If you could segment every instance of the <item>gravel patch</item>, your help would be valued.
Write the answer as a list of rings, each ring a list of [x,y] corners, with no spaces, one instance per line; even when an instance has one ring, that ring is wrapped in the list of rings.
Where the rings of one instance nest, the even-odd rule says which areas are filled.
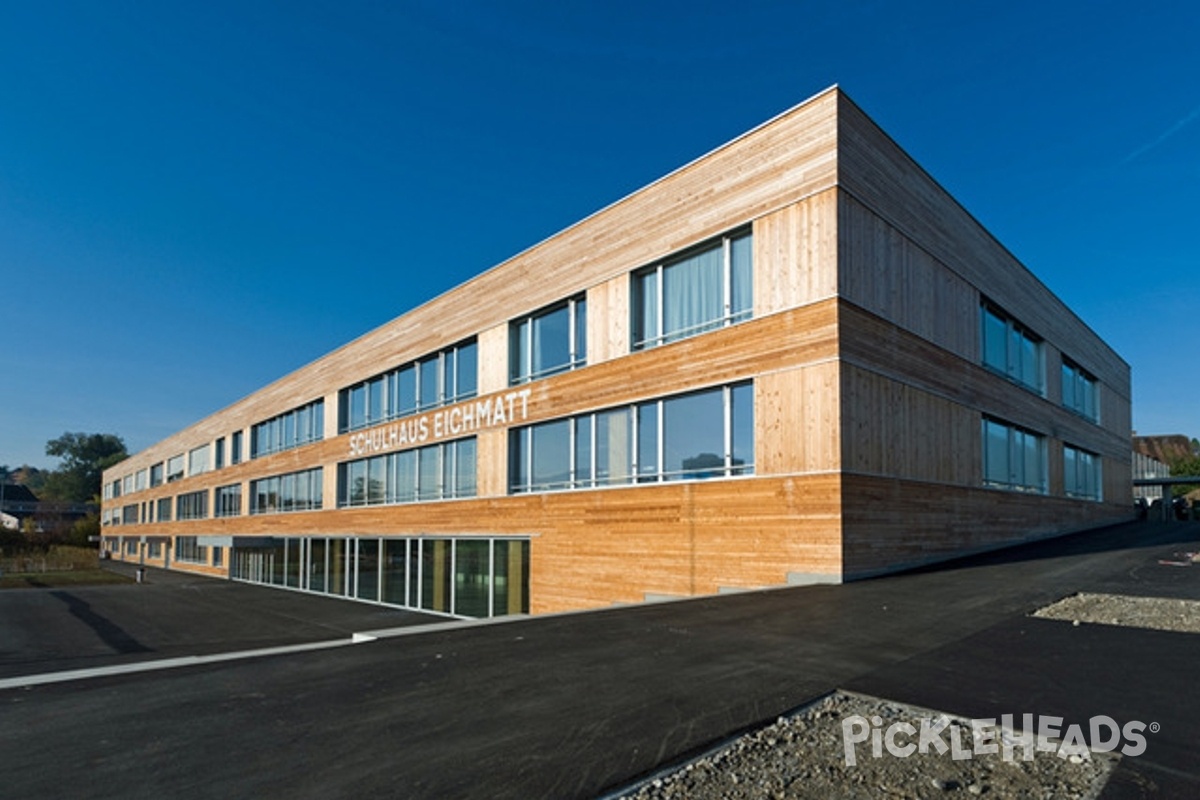
[[[1191,633],[1200,633],[1200,601],[1164,598],[1088,593],[1078,593],[1035,611],[1032,616],[1043,618],[1070,621],[1074,624],[1091,623]]]
[[[1046,751],[1027,746],[997,728],[974,732],[970,721],[927,709],[837,691],[793,715],[741,737],[673,771],[656,774],[618,796],[630,800],[782,800],[786,798],[928,798],[945,796],[999,798],[1096,798],[1119,759],[1113,754],[1093,753],[1048,739],[1040,740]],[[903,757],[889,753],[885,737],[875,758],[870,735],[877,729],[883,735],[893,723],[907,723],[919,730],[924,721],[933,728],[945,726],[938,737],[947,749],[943,754],[934,744]],[[862,725],[851,733],[868,732],[862,743],[854,745],[854,765],[849,765],[843,731],[847,723]],[[895,745],[918,744],[919,733],[894,739]],[[997,753],[980,754],[973,750],[995,745]],[[954,759],[952,739],[963,745]],[[1011,746],[1006,758],[1001,745],[1006,741]],[[1022,758],[1028,749],[1032,759]]]

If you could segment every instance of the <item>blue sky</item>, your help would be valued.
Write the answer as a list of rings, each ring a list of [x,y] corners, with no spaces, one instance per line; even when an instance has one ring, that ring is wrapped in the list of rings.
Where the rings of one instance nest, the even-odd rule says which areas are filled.
[[[836,82],[999,239],[1132,365],[1135,427],[1139,432],[1200,434],[1200,362],[1193,344],[1200,326],[1200,4],[1075,2],[496,2],[47,2],[0,5],[0,464],[54,466],[43,445],[65,431],[115,432],[136,452],[490,267]]]

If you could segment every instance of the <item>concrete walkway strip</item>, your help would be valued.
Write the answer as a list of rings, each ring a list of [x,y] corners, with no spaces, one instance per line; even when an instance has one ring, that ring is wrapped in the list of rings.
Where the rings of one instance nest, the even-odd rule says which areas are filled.
[[[196,655],[83,669],[54,672],[0,679],[0,690],[19,688],[112,676],[155,671],[279,655],[331,649],[375,641],[376,637],[355,633],[352,638],[206,655]]]

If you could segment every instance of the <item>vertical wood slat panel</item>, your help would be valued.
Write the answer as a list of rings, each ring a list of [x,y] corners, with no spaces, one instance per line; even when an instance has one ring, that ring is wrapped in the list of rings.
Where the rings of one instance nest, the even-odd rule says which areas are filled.
[[[761,316],[833,297],[837,291],[837,189],[830,189],[754,220],[754,316]]]

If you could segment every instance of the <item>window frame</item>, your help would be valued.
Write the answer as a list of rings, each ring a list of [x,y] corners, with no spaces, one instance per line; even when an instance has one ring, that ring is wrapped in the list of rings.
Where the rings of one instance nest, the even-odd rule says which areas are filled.
[[[587,307],[586,292],[582,292],[512,320],[509,324],[509,386],[517,386],[587,366],[587,336],[586,327]],[[567,311],[567,362],[534,370],[534,325],[563,310]]]
[[[753,231],[751,226],[742,226],[719,236],[712,238],[630,273],[629,299],[630,317],[630,352],[639,352],[713,331],[753,319],[754,276]],[[665,293],[665,272],[673,267],[677,267],[717,248],[722,250],[720,316],[669,332],[664,329],[666,304]],[[749,296],[745,299],[746,307],[735,310],[735,245],[743,240],[748,248],[747,278],[749,282]],[[654,332],[645,331],[647,296],[651,293],[644,288],[646,280],[653,277],[653,284],[654,324]]]

